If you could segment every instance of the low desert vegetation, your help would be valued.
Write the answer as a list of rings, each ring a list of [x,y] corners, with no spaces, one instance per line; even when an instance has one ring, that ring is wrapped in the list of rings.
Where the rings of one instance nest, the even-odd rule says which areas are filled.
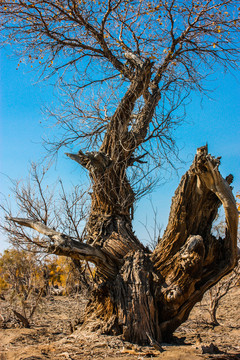
[[[31,251],[28,251],[12,248],[4,251],[0,258],[0,298],[5,312],[1,312],[1,325],[7,327],[16,326],[31,327],[32,320],[35,314],[42,309],[44,311],[46,300],[50,296],[72,296],[81,292],[85,294],[90,285],[89,276],[89,267],[83,268],[81,273],[69,258],[53,256],[48,258],[43,258]]]

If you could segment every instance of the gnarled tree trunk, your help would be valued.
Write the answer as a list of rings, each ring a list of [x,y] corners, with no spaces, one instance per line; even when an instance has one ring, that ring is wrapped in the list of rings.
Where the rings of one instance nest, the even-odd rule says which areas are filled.
[[[93,291],[92,296],[87,307],[85,323],[83,326],[91,326],[92,329],[101,327],[102,331],[109,334],[123,334],[124,339],[143,344],[153,339],[159,342],[168,338],[177,327],[188,318],[190,311],[208,289],[234,268],[237,260],[237,236],[238,214],[230,186],[233,176],[223,179],[218,170],[219,160],[212,157],[204,146],[198,150],[192,165],[183,177],[173,199],[167,229],[152,254],[139,242],[132,230],[130,209],[133,202],[133,193],[123,173],[123,184],[116,184],[116,188],[107,188],[109,197],[104,196],[105,189],[99,188],[98,183],[94,183],[92,196],[93,202],[88,227],[90,233],[88,243],[80,243],[35,221],[16,218],[11,219],[17,223],[33,228],[49,237],[51,241],[48,251],[52,253],[69,256],[74,259],[91,261],[96,265],[99,282]],[[225,238],[216,239],[211,233],[212,224],[221,203],[225,211],[227,227]],[[110,180],[114,182],[106,157],[99,153],[94,156],[102,156],[102,164],[99,159],[94,171],[100,176],[96,169],[107,163],[107,165],[101,176],[110,176]],[[122,201],[129,199],[120,206],[114,206],[114,201],[118,201],[117,194]],[[106,179],[100,184],[108,184]],[[94,160],[89,159],[90,163],[94,165]]]
[[[173,199],[168,226],[162,238],[152,253],[139,242],[132,229],[133,207],[136,195],[127,175],[129,167],[135,166],[142,175],[152,171],[160,156],[173,145],[172,131],[179,119],[173,117],[174,113],[185,101],[190,91],[203,89],[203,81],[212,69],[213,64],[234,68],[237,64],[239,52],[236,34],[240,28],[236,1],[202,1],[199,7],[192,1],[151,2],[136,1],[131,8],[126,0],[96,2],[92,1],[1,1],[0,12],[2,16],[3,44],[13,40],[24,59],[29,58],[30,62],[40,57],[45,59],[38,62],[47,78],[52,75],[64,87],[63,112],[55,117],[60,125],[60,140],[52,143],[54,151],[69,144],[91,149],[88,153],[66,154],[87,169],[92,183],[91,208],[86,230],[85,242],[81,242],[79,232],[75,231],[78,240],[45,226],[49,220],[47,205],[42,192],[40,196],[45,217],[38,213],[38,200],[33,212],[31,204],[19,195],[20,208],[33,219],[8,218],[16,223],[35,229],[49,238],[49,244],[45,241],[27,241],[43,247],[49,252],[70,257],[77,263],[83,259],[96,264],[97,284],[88,305],[85,326],[100,327],[107,333],[122,333],[125,339],[140,343],[167,338],[188,316],[195,303],[200,300],[204,293],[235,266],[237,258],[237,236],[238,214],[230,186],[231,176],[224,180],[218,171],[219,161],[208,154],[207,146],[199,149],[192,165],[183,177]],[[212,223],[221,203],[225,209],[227,228],[225,239],[216,239],[211,233]],[[148,165],[139,168],[144,156]],[[141,175],[136,175],[137,182],[143,184]],[[164,21],[158,23],[164,12]]]

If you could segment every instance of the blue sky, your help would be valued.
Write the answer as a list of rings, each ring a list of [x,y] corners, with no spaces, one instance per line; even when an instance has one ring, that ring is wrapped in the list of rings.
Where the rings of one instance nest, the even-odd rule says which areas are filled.
[[[157,209],[160,225],[166,226],[172,197],[181,177],[188,168],[192,161],[197,147],[202,146],[207,142],[209,146],[209,152],[215,156],[222,156],[221,173],[225,176],[231,173],[235,176],[234,185],[234,194],[240,190],[240,72],[235,71],[232,75],[219,72],[212,76],[212,81],[208,84],[208,88],[215,89],[210,96],[214,99],[202,98],[197,94],[193,94],[191,103],[187,106],[187,116],[184,124],[176,130],[175,135],[180,152],[180,157],[185,163],[177,163],[178,173],[172,171],[168,176],[168,181],[158,187],[150,196],[141,200],[137,205],[134,224],[137,235],[143,241],[147,239],[147,233],[142,223],[147,224],[150,230],[153,226],[152,215],[152,206]],[[47,130],[45,126],[41,109],[46,104],[54,104],[55,100],[50,87],[43,83],[33,84],[37,77],[33,72],[29,72],[29,68],[22,64],[17,71],[17,61],[9,57],[7,50],[2,50],[1,57],[0,88],[0,178],[1,192],[7,196],[10,194],[9,188],[10,184],[8,177],[16,179],[26,178],[31,161],[39,161],[45,152],[41,145],[42,139]],[[66,183],[72,181],[81,183],[86,180],[79,166],[63,155],[51,171],[50,184],[60,175]],[[0,237],[0,252],[8,246],[3,236]]]

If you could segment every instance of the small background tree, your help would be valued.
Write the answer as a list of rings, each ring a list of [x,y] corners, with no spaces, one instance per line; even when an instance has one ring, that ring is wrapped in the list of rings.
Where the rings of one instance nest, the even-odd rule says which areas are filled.
[[[90,279],[90,275],[87,267],[83,274],[74,264],[71,259],[63,257],[56,257],[42,258],[29,249],[29,251],[21,250],[13,248],[5,251],[0,257],[0,288],[1,314],[2,326],[9,326],[14,325],[16,321],[26,328],[30,328],[34,314],[43,306],[44,308],[45,298],[49,300],[49,296],[60,295],[75,295],[79,293],[86,295],[86,291],[89,290]],[[14,314],[15,320],[13,319],[12,314]]]
[[[5,250],[3,255],[0,258],[1,299],[5,302],[14,314],[17,319],[23,326],[28,328],[30,327],[30,323],[34,315],[42,300],[45,288],[42,265],[39,258],[33,253],[15,249],[11,249],[9,250]],[[5,322],[9,320],[6,317]]]
[[[240,272],[240,265],[238,264],[236,268],[229,275],[222,279],[219,283],[209,290],[208,295],[209,298],[207,311],[208,311],[210,315],[211,323],[214,326],[218,326],[219,322],[217,316],[217,311],[219,307],[221,304],[221,299],[227,295],[231,289],[232,289],[237,286],[239,286]]]
[[[82,294],[89,290],[89,287],[91,287],[91,275],[88,270],[89,268],[87,264],[77,267],[71,259],[64,257],[50,257],[45,260],[44,264],[44,268],[47,275],[49,291],[50,294],[69,295],[73,295],[81,292]]]
[[[211,324],[214,326],[218,326],[219,324],[217,317],[217,311],[221,303],[221,299],[227,295],[231,289],[235,287],[240,285],[240,250],[238,250],[238,262],[236,266],[230,274],[225,277],[216,285],[209,290],[207,294],[209,299],[208,302],[208,306],[207,310],[210,314]],[[213,229],[217,233],[218,237],[223,237],[226,230],[226,224],[224,221],[220,221]],[[240,196],[238,192],[236,195],[236,201],[237,207],[239,214],[240,218],[240,204],[239,202]],[[238,228],[238,244],[240,241],[240,232]]]

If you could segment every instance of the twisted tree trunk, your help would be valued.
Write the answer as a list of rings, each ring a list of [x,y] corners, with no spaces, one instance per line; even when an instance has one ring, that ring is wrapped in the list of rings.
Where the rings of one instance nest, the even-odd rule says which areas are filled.
[[[48,215],[43,218],[31,210],[31,203],[19,208],[45,223],[32,219],[10,218],[15,223],[32,228],[49,238],[48,252],[71,257],[77,264],[81,259],[95,263],[98,282],[87,308],[85,326],[101,327],[102,331],[109,333],[122,333],[125,339],[140,343],[159,341],[169,336],[186,319],[195,303],[200,300],[204,292],[235,267],[237,256],[237,237],[238,215],[234,199],[229,184],[233,178],[223,179],[218,171],[219,161],[208,154],[207,146],[200,148],[191,167],[183,177],[173,199],[168,226],[152,254],[139,241],[132,230],[133,205],[136,197],[127,177],[128,168],[139,163],[142,156],[158,161],[158,155],[151,153],[156,149],[164,150],[172,145],[171,131],[176,125],[171,116],[184,102],[190,91],[203,88],[202,82],[214,63],[233,68],[237,63],[238,48],[235,34],[239,31],[234,2],[222,1],[213,4],[209,1],[203,1],[201,6],[195,6],[194,1],[166,2],[147,6],[151,16],[147,17],[145,1],[139,1],[130,11],[126,1],[107,1],[101,4],[89,1],[73,1],[61,2],[43,0],[30,6],[27,2],[4,1],[0,11],[4,18],[1,28],[4,32],[4,41],[17,40],[17,45],[23,45],[23,57],[32,61],[37,52],[47,55],[39,64],[47,76],[58,74],[65,90],[69,88],[69,101],[64,99],[64,114],[57,116],[63,137],[56,147],[82,142],[82,146],[100,146],[98,151],[66,155],[87,169],[92,183],[92,205],[87,225],[85,243],[47,227]],[[211,233],[212,224],[221,203],[225,209],[227,228],[225,239],[216,239]],[[159,15],[165,11],[164,24],[159,23]],[[109,110],[102,119],[102,104]],[[117,102],[116,88],[123,97]],[[204,62],[204,67],[199,71],[199,61]],[[48,209],[41,193],[46,215]],[[94,94],[94,88],[104,92],[100,97],[98,91]],[[45,238],[39,245],[46,248]],[[72,80],[64,86],[69,75]],[[115,88],[109,88],[112,81]],[[83,101],[79,102],[80,93]]]
[[[188,318],[190,311],[208,289],[234,268],[237,260],[237,237],[238,215],[234,198],[229,185],[233,179],[230,175],[225,181],[220,174],[218,168],[220,161],[209,154],[206,146],[198,150],[192,165],[183,177],[173,199],[167,229],[152,254],[136,238],[132,230],[130,209],[134,197],[124,173],[122,184],[116,183],[116,187],[110,190],[111,186],[104,189],[104,184],[109,184],[104,176],[110,176],[109,182],[113,181],[108,158],[99,152],[96,156],[105,160],[98,161],[94,171],[99,176],[103,162],[106,170],[102,172],[101,188],[98,182],[94,183],[92,198],[93,202],[88,226],[90,235],[88,243],[80,243],[39,223],[31,220],[12,218],[16,223],[33,228],[49,237],[51,241],[48,251],[52,253],[69,256],[75,259],[84,259],[95,263],[99,280],[98,286],[94,290],[86,312],[85,326],[89,326],[93,329],[101,327],[102,331],[109,334],[123,334],[124,339],[143,344],[152,339],[159,342],[168,338],[177,327]],[[216,239],[211,233],[212,224],[221,203],[225,211],[227,227],[225,238]],[[113,202],[117,193],[123,203],[118,206]],[[93,167],[94,160],[88,160]],[[108,192],[109,197],[103,196]]]

